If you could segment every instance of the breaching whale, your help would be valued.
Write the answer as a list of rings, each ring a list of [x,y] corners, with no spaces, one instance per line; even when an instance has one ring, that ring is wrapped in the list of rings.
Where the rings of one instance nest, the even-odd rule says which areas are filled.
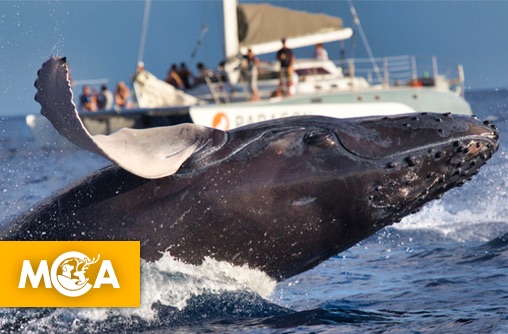
[[[311,116],[285,118],[250,125],[226,132],[191,124],[140,130],[124,129],[107,136],[91,136],[83,126],[75,109],[65,58],[50,58],[38,73],[36,99],[42,106],[41,111],[61,134],[76,144],[112,160],[114,164],[89,175],[46,200],[5,227],[0,233],[0,240],[141,240],[141,257],[149,261],[158,259],[164,251],[187,263],[199,264],[207,257],[262,270],[278,281],[305,271],[419,209],[426,203],[470,179],[498,148],[498,131],[492,124],[468,117],[445,114],[416,114],[382,118],[340,119]]]

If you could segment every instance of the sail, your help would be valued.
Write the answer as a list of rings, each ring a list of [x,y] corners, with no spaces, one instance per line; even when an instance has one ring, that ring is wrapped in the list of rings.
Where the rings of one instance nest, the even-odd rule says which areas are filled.
[[[160,80],[152,74],[145,70],[144,70],[136,75],[133,83],[139,108],[152,108],[178,106],[187,106],[197,104],[198,99],[179,90],[170,85],[165,82]]]
[[[280,38],[286,38],[288,47],[295,48],[334,41],[346,39],[352,36],[353,31],[349,28],[344,28],[342,19],[323,14],[317,14],[292,10],[280,7],[264,4],[239,4],[237,8],[238,34],[241,54],[245,54],[248,48],[251,48],[255,54],[260,54],[278,51],[281,46]]]

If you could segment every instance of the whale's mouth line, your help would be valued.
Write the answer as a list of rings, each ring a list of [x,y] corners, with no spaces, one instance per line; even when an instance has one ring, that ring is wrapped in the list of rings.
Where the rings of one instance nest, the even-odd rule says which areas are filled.
[[[493,149],[489,149],[490,153],[496,152],[498,148],[497,140],[499,136],[497,132],[487,132],[483,133],[458,137],[453,137],[438,143],[434,143],[415,147],[402,151],[398,151],[393,154],[370,157],[358,153],[346,146],[339,136],[336,136],[342,147],[352,155],[360,158],[372,160],[379,159],[387,159],[410,155],[410,154],[418,151],[422,151],[453,145],[458,142],[463,144],[467,143],[469,145],[473,142],[485,142],[487,147],[491,147]]]

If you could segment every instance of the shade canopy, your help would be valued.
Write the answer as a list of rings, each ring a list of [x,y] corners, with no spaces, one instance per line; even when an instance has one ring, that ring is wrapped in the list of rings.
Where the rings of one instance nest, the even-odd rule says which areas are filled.
[[[281,38],[287,38],[287,47],[294,48],[346,39],[352,36],[353,31],[349,28],[344,28],[342,19],[323,14],[318,14],[301,11],[292,10],[285,8],[264,4],[239,4],[237,8],[238,32],[238,38],[240,46],[240,52],[245,53],[249,47],[257,54],[272,52],[277,51],[281,46]]]

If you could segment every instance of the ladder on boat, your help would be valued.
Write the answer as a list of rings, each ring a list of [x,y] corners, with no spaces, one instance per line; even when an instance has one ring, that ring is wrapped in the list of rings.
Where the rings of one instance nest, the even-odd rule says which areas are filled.
[[[224,83],[220,74],[214,74],[211,70],[203,77],[209,89],[216,104],[230,103],[230,98]]]

